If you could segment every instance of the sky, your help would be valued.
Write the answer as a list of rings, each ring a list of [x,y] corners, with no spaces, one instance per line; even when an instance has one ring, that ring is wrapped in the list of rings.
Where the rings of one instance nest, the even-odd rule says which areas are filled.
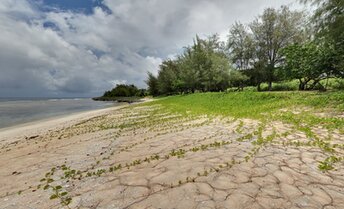
[[[196,34],[204,37],[217,32],[224,41],[231,25],[236,21],[247,23],[253,20],[268,7],[278,8],[282,5],[287,5],[294,9],[303,9],[295,0],[149,0],[0,0],[0,97],[89,97],[101,95],[104,91],[112,88],[117,84],[134,84],[141,88],[146,88],[145,80],[148,71],[156,74],[162,60],[173,57],[182,51],[183,46],[191,44]]]

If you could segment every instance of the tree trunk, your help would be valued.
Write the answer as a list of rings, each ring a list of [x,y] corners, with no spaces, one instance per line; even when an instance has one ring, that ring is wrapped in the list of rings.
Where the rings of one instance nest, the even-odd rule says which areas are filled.
[[[317,83],[318,84],[320,85],[320,89],[318,90],[322,91],[326,91],[325,87],[324,86],[320,84],[320,79],[318,80],[314,80],[313,84],[311,85],[309,89],[312,90],[316,87]]]
[[[268,65],[268,91],[272,91],[272,82],[274,79],[274,69],[275,69],[274,65],[274,61],[271,61],[271,64]]]
[[[299,81],[300,82],[299,85],[299,90],[301,91],[305,90],[305,84],[307,83],[303,82],[300,78]]]
[[[299,87],[300,92],[301,91],[305,90],[305,84],[302,82],[300,82]]]
[[[257,91],[260,92],[261,90],[261,83],[258,83],[257,87]]]
[[[325,83],[324,90],[327,91],[328,84],[329,80],[329,76],[327,76],[326,85]]]
[[[268,84],[268,91],[272,91],[272,81],[269,81]]]
[[[318,80],[314,80],[313,84],[311,84],[311,87],[310,85],[309,90],[314,90],[315,86],[317,85],[319,81]]]
[[[243,91],[244,87],[244,85],[245,84],[241,83],[239,89],[240,87],[240,91]]]

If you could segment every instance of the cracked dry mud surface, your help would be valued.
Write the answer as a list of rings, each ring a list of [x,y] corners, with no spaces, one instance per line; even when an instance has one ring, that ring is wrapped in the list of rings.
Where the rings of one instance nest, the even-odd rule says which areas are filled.
[[[303,146],[292,141],[306,142],[314,140],[289,125],[278,122],[263,124],[258,121],[243,119],[220,118],[203,116],[184,116],[170,113],[158,106],[125,108],[79,121],[64,128],[51,130],[34,137],[19,137],[11,142],[1,141],[0,160],[0,208],[6,209],[29,208],[164,208],[245,208],[249,209],[278,208],[321,208],[325,209],[344,208],[344,167],[342,162],[336,163],[336,169],[323,172],[318,169],[319,162],[332,155],[319,146]],[[51,175],[51,186],[60,185],[72,200],[68,207],[62,205],[59,198],[49,200],[53,192],[51,188],[43,190],[44,181],[40,181],[53,167],[56,171]],[[331,134],[331,143],[343,144],[344,135],[336,130],[323,130],[319,127],[314,131],[321,139]],[[342,146],[333,150],[337,156],[343,156]],[[63,173],[74,169],[77,174],[71,177]],[[62,165],[69,168],[63,170]]]

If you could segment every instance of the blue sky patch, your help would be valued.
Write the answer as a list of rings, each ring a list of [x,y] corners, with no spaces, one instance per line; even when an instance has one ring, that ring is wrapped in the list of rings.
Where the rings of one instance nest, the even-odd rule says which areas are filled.
[[[55,31],[59,31],[59,27],[54,23],[49,21],[47,21],[43,23],[43,27],[45,28],[49,28]]]
[[[41,5],[39,5],[43,7],[41,9],[44,11],[48,11],[57,9],[62,10],[68,11],[79,12],[86,14],[93,14],[93,9],[96,7],[101,7],[102,9],[110,14],[112,12],[111,11],[108,7],[103,4],[103,0],[43,0]],[[34,0],[33,0],[33,2],[38,2]]]

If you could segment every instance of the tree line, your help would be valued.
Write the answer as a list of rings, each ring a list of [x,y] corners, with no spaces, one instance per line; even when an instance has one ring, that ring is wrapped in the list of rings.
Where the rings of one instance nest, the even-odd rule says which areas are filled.
[[[183,52],[174,59],[168,59],[163,61],[156,76],[149,72],[146,82],[151,95],[167,95],[172,94],[214,91],[224,91],[233,86],[239,90],[246,86],[256,86],[260,92],[262,83],[268,83],[268,90],[272,90],[272,83],[281,81],[297,79],[299,83],[299,90],[309,90],[321,87],[320,81],[331,77],[344,77],[344,1],[333,0],[312,1],[318,7],[310,18],[303,12],[290,10],[286,5],[278,9],[268,8],[252,22],[248,24],[237,22],[230,28],[227,42],[220,41],[219,36],[215,34],[206,38],[195,37],[192,45],[185,47]]]
[[[146,90],[144,89],[138,89],[135,85],[131,84],[130,85],[124,84],[117,84],[116,87],[109,91],[105,91],[102,97],[103,98],[107,98],[126,97],[142,97],[146,95]]]

